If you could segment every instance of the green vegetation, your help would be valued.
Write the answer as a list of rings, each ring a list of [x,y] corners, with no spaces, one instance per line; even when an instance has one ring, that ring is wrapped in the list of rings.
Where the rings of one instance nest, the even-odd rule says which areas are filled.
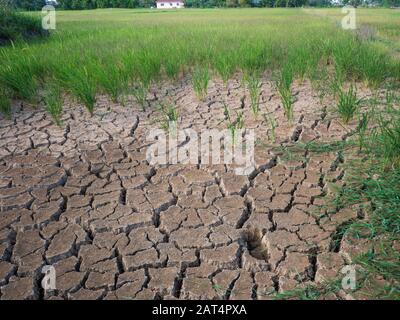
[[[254,116],[255,118],[258,114],[259,110],[259,102],[261,90],[260,85],[261,87],[261,82],[259,77],[255,74],[252,74],[247,77],[247,87],[249,91],[250,95],[251,103],[251,109]]]
[[[227,128],[230,132],[231,133],[232,143],[235,144],[237,131],[243,128],[244,126],[243,115],[243,111],[237,112],[235,118],[232,117],[231,112],[228,106],[224,103],[224,114],[226,118],[227,124]]]
[[[7,97],[6,93],[4,91],[0,90],[0,112],[4,114],[6,117],[10,118],[11,116],[11,105],[10,101]]]
[[[29,40],[36,37],[41,36],[47,35],[47,31],[43,30],[41,20],[39,17],[21,13],[13,11],[10,7],[6,6],[2,3],[0,3],[0,46],[4,45],[11,44],[17,41],[22,41]]]
[[[372,106],[360,115],[356,134],[347,141],[340,141],[329,143],[318,143],[314,142],[306,144],[297,143],[290,147],[291,151],[298,150],[306,150],[310,153],[337,152],[348,159],[343,165],[346,169],[345,183],[323,209],[336,210],[358,206],[368,218],[349,221],[338,228],[332,238],[332,250],[338,249],[341,241],[346,235],[356,239],[367,239],[370,246],[369,250],[353,258],[355,264],[361,267],[357,274],[357,292],[370,298],[389,299],[400,299],[400,272],[399,263],[400,255],[397,249],[393,249],[394,242],[400,243],[400,136],[400,113],[398,107],[393,106],[399,102],[399,95],[392,92],[384,97],[375,97]],[[277,295],[277,299],[316,299],[338,293],[341,289],[339,278],[337,280],[317,286],[313,285],[302,287]],[[383,286],[375,281],[379,278],[383,278],[386,282]],[[355,147],[359,145],[358,152],[362,155],[354,157]]]
[[[398,254],[390,248],[394,240],[399,240],[400,228],[400,120],[398,88],[400,80],[400,10],[358,9],[356,22],[375,31],[365,34],[343,30],[337,26],[342,17],[340,9],[275,9],[209,10],[180,10],[167,12],[160,10],[125,10],[61,11],[57,13],[57,31],[46,41],[25,42],[39,26],[38,13],[15,13],[7,9],[0,13],[0,43],[9,44],[0,48],[0,111],[10,116],[12,99],[20,99],[38,105],[42,100],[57,125],[61,125],[61,110],[64,94],[72,96],[94,114],[97,94],[105,93],[115,102],[124,101],[127,95],[133,95],[144,111],[148,104],[146,99],[151,86],[158,81],[175,80],[188,75],[192,80],[193,89],[200,100],[205,100],[210,79],[217,75],[227,84],[229,79],[237,74],[248,75],[245,82],[250,95],[252,112],[256,116],[259,111],[260,83],[261,74],[272,74],[282,107],[289,122],[293,121],[293,82],[310,79],[323,105],[325,96],[333,94],[337,100],[337,111],[345,125],[358,118],[357,128],[348,140],[325,143],[312,142],[278,146],[290,155],[305,157],[310,153],[334,152],[362,159],[355,163],[346,160],[346,184],[331,202],[336,209],[369,203],[365,209],[370,218],[340,226],[333,240],[334,245],[339,243],[344,235],[350,233],[359,237],[366,237],[378,247],[356,259],[368,274],[381,276],[388,281],[399,281]],[[297,297],[315,299],[338,289],[335,281],[322,288],[308,286],[280,295],[287,298]],[[224,104],[225,120],[234,142],[238,130],[244,127],[243,111],[233,113]],[[367,85],[375,93],[372,109],[366,102],[362,104],[353,85],[347,91],[343,89],[348,83],[362,83]],[[161,104],[162,125],[166,129],[178,120],[178,113],[174,104]],[[275,141],[276,120],[272,113],[262,114],[269,128],[270,140]],[[393,282],[390,288],[380,295],[387,297],[399,296],[398,283]],[[239,2],[227,1],[226,6],[238,6]],[[83,2],[74,0],[74,9]],[[386,89],[384,98],[378,89]],[[67,8],[68,1],[60,1]],[[92,2],[99,6],[100,1]]]
[[[44,100],[46,107],[47,111],[49,112],[52,117],[55,124],[59,126],[63,125],[62,124],[60,117],[61,117],[63,102],[62,96],[60,88],[57,84],[50,84],[47,89],[44,95]]]
[[[151,83],[158,81],[165,76],[175,80],[188,73],[192,74],[194,88],[200,99],[205,97],[209,78],[218,74],[226,83],[237,71],[249,74],[268,71],[278,75],[278,87],[288,119],[292,117],[293,96],[289,90],[291,82],[297,79],[312,78],[318,73],[326,75],[320,81],[321,85],[337,79],[344,81],[363,81],[375,89],[389,81],[400,81],[400,64],[396,56],[398,49],[396,44],[400,38],[400,12],[393,10],[375,10],[359,9],[358,23],[372,25],[379,33],[379,39],[361,40],[355,33],[337,28],[337,22],[341,19],[340,10],[332,9],[302,10],[298,9],[182,10],[166,12],[153,10],[134,10],[114,9],[90,11],[57,11],[57,28],[47,41],[28,44],[18,40],[13,45],[0,48],[0,87],[7,92],[8,98],[16,98],[34,102],[48,77],[61,83],[62,89],[93,110],[97,93],[104,92],[116,101],[133,92],[140,104],[144,107],[147,93]]]
[[[268,134],[269,136],[269,140],[273,143],[277,142],[276,141],[276,133],[277,123],[275,117],[272,116],[268,114],[263,114],[264,120],[269,126],[270,128],[270,130]]]
[[[257,2],[249,0],[185,0],[185,6],[189,8],[238,7],[299,7],[303,6],[320,7],[327,7],[332,6],[332,2],[328,0],[262,0]],[[155,0],[58,0],[59,6],[64,9],[71,10],[93,9],[100,8],[141,8],[155,6]],[[371,2],[370,0],[343,0],[342,3],[354,6],[367,5],[371,3],[378,6],[391,7],[400,6],[400,0],[379,0]],[[14,2],[21,8],[28,10],[38,10],[43,6],[44,0],[15,0]]]
[[[208,69],[209,68],[205,67],[196,66],[193,71],[192,78],[192,82],[193,88],[199,100],[202,101],[204,100],[207,94],[208,85],[209,79],[209,74]]]
[[[361,114],[360,114],[357,128],[356,130],[359,137],[359,148],[361,152],[365,146],[365,141],[367,133],[369,123],[370,123],[371,114],[370,112],[366,112]]]
[[[160,122],[163,129],[166,130],[170,129],[171,130],[176,130],[179,115],[175,105],[171,102],[167,102],[169,103],[160,103],[159,107],[159,111],[161,114],[161,119],[159,119]]]
[[[276,87],[280,95],[283,109],[288,120],[290,123],[293,119],[293,98],[291,90],[291,86],[293,81],[293,72],[290,66],[286,65],[279,73],[276,77]]]
[[[357,98],[357,93],[354,89],[353,85],[351,85],[348,90],[349,91],[345,91],[341,90],[339,94],[339,99],[337,109],[340,116],[342,120],[345,124],[347,124],[353,119],[355,114],[359,107],[361,100]]]

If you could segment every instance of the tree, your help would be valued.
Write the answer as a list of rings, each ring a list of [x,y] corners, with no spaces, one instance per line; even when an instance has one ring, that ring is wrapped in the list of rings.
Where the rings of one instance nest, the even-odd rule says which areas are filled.
[[[40,10],[46,5],[45,0],[16,0],[15,3],[18,8],[21,8],[29,11]]]
[[[274,7],[274,0],[261,0],[261,6],[266,7]]]
[[[229,7],[237,7],[238,5],[238,0],[226,0],[226,6]]]

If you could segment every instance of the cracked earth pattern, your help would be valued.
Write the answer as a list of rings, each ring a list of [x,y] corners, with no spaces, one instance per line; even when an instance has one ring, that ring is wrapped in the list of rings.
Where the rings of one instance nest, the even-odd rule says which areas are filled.
[[[179,109],[179,128],[192,128],[200,131],[207,128],[225,129],[223,101],[236,110],[244,110],[245,127],[255,129],[258,141],[268,141],[269,126],[261,116],[255,120],[250,111],[250,101],[239,81],[230,81],[227,87],[216,80],[211,83],[206,101],[198,104],[188,78],[176,84],[166,84],[152,88],[146,113],[132,100],[125,107],[112,103],[104,96],[99,96],[93,117],[81,105],[71,102],[64,107],[62,128],[54,126],[47,112],[20,104],[12,120],[0,119],[0,299],[269,299],[276,293],[313,282],[318,283],[336,276],[341,266],[351,262],[352,253],[360,251],[365,244],[343,239],[339,248],[333,249],[332,238],[337,226],[349,220],[361,218],[359,211],[351,207],[333,215],[314,215],[313,210],[325,202],[322,196],[331,194],[331,184],[340,184],[345,174],[337,163],[341,161],[337,154],[309,154],[306,150],[300,160],[286,160],[270,146],[256,144],[256,169],[248,176],[236,176],[231,165],[184,165],[150,166],[145,159],[147,144],[145,137],[148,130],[159,127],[157,104],[167,98],[172,99]],[[299,141],[328,141],[345,139],[347,133],[336,120],[328,119],[326,109],[321,107],[315,94],[307,83],[295,86],[294,125],[287,124],[280,103],[280,99],[268,81],[263,81],[260,103],[260,114],[269,112],[277,118],[276,145]],[[57,290],[45,293],[41,288],[43,265],[54,265]]]

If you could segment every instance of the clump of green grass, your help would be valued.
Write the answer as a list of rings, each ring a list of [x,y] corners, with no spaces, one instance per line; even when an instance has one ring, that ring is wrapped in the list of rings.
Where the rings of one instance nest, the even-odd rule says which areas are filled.
[[[140,51],[132,57],[134,60],[133,73],[142,84],[145,88],[149,88],[152,81],[157,79],[160,73],[161,67],[161,60],[158,51],[156,50],[151,51],[146,49],[147,50]]]
[[[230,78],[234,71],[235,67],[235,66],[230,58],[230,55],[224,54],[220,54],[216,59],[214,63],[214,67],[226,86],[227,86],[229,78]]]
[[[359,70],[358,72],[365,81],[366,85],[374,89],[378,88],[384,81],[386,79],[389,72],[388,67],[388,60],[383,53],[373,49],[371,46],[363,45],[358,52],[357,67]]]
[[[121,96],[127,91],[128,85],[128,76],[124,69],[122,65],[115,61],[111,61],[107,65],[97,68],[97,78],[99,82],[99,86],[111,97],[112,101],[116,103],[119,102]]]
[[[9,62],[2,65],[0,63],[0,84],[10,92],[14,98],[20,99],[31,102],[36,102],[37,98],[36,96],[37,92],[38,82],[36,77],[39,68],[37,58],[29,54],[18,56],[11,60],[4,62]]]
[[[87,67],[69,66],[65,66],[61,71],[61,81],[63,86],[69,91],[82,103],[83,103],[91,115],[93,115],[96,98],[97,86],[96,81],[94,77],[95,72],[90,71]]]
[[[127,91],[132,93],[136,100],[145,112],[147,103],[147,97],[152,81],[158,78],[161,68],[161,60],[157,50],[152,51],[149,49],[144,49],[137,52],[132,52],[124,56],[123,61],[123,68],[128,76],[127,81],[131,80],[135,85]]]
[[[192,76],[192,82],[193,88],[199,100],[202,101],[204,100],[207,94],[209,78],[209,74],[208,67],[206,67],[196,66],[193,71]]]
[[[385,160],[385,165],[390,167],[399,166],[400,164],[400,117],[397,116],[393,119],[385,120],[381,118],[379,121],[379,132],[375,136],[375,141],[378,142],[379,151]]]
[[[165,72],[168,78],[172,80],[177,80],[181,69],[181,61],[179,61],[179,57],[175,56],[177,55],[171,55],[173,56],[169,56],[168,59],[164,64]]]
[[[160,103],[159,108],[159,110],[162,116],[160,120],[162,128],[165,130],[176,130],[178,121],[179,115],[178,111],[174,103],[170,102],[166,103]]]
[[[277,123],[275,117],[272,116],[268,114],[263,114],[264,120],[269,124],[270,128],[270,130],[268,134],[269,135],[269,139],[274,143],[276,142],[276,133]]]
[[[293,72],[290,66],[286,66],[279,72],[275,81],[277,89],[281,98],[282,106],[285,114],[289,122],[292,122],[294,117],[293,110],[293,104],[294,102],[291,90],[291,86],[293,81]]]
[[[243,128],[244,126],[243,115],[243,111],[237,112],[235,118],[232,117],[229,109],[227,105],[224,103],[224,114],[226,118],[227,122],[227,129],[230,131],[233,144],[235,144],[237,131]]]
[[[145,84],[141,82],[138,82],[131,90],[132,93],[135,98],[136,102],[142,107],[142,111],[145,111],[146,109],[147,100],[147,96],[149,89],[148,85]]]
[[[249,91],[250,95],[251,105],[251,109],[254,116],[255,117],[257,117],[259,110],[259,102],[261,91],[261,83],[260,79],[257,75],[257,74],[253,73],[246,78],[247,87]]]
[[[370,124],[371,114],[368,112],[367,112],[360,114],[360,115],[356,131],[358,135],[359,145],[359,150],[361,151],[364,149],[365,145],[366,136],[368,127],[369,122]]]
[[[62,93],[60,87],[56,84],[51,84],[53,85],[49,85],[45,92],[44,97],[44,101],[46,106],[46,110],[50,113],[54,122],[57,126],[61,126],[62,125],[61,116],[63,104]]]
[[[0,112],[2,112],[7,118],[11,118],[11,103],[9,98],[8,98],[6,93],[5,90],[4,90],[0,88]]]
[[[322,285],[318,286],[313,284],[309,284],[290,290],[285,291],[281,293],[276,294],[274,297],[275,300],[291,300],[295,299],[302,300],[317,300],[325,297],[329,297],[333,294],[334,295],[339,292],[342,288],[341,287],[341,279],[330,281]]]
[[[330,92],[329,83],[329,77],[326,68],[315,68],[310,71],[310,79],[312,88],[317,92],[320,104],[322,106],[325,98],[329,93]]]
[[[355,90],[353,85],[351,85],[347,91],[340,90],[342,91],[339,94],[339,99],[337,107],[337,110],[342,120],[345,124],[348,124],[353,118],[359,107],[359,105],[362,100],[357,98],[357,93]]]

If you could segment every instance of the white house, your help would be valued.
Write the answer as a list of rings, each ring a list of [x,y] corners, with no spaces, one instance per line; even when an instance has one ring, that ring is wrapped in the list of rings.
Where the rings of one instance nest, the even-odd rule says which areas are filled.
[[[183,0],[158,0],[156,1],[157,9],[171,9],[184,8],[184,4]]]

